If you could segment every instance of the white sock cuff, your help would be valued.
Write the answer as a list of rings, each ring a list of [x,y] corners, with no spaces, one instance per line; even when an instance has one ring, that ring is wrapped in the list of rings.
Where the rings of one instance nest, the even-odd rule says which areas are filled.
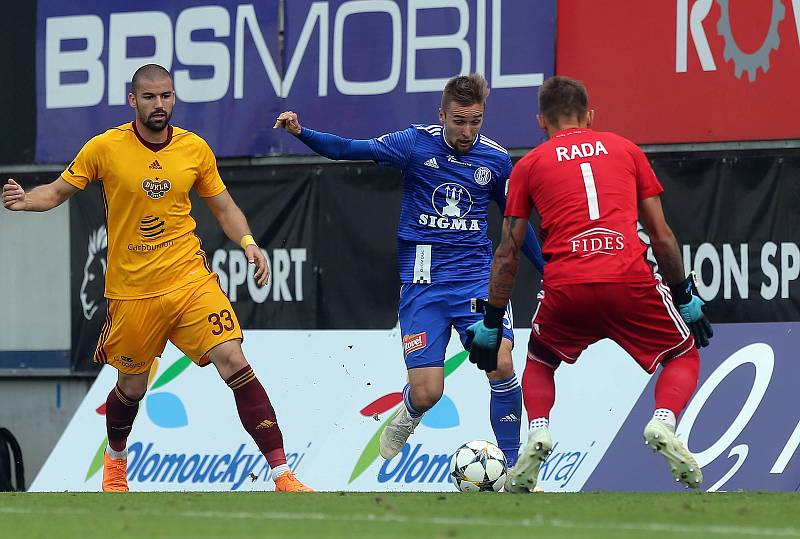
[[[674,430],[676,426],[677,421],[675,415],[671,410],[664,408],[660,408],[655,410],[653,418],[658,420],[670,426]]]
[[[549,422],[548,418],[540,417],[541,418],[536,418],[530,421],[529,426],[529,430],[533,430],[537,428],[544,428],[549,427]]]
[[[107,444],[106,451],[110,458],[115,460],[126,459],[128,454],[127,448],[121,451],[117,451],[113,449]]]
[[[271,473],[273,481],[279,477],[280,476],[289,471],[290,471],[288,464],[282,464],[272,469]]]

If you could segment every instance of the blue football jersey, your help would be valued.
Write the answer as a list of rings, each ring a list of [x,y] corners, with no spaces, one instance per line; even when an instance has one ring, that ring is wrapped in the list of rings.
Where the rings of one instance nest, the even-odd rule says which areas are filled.
[[[511,173],[512,163],[507,151],[497,143],[480,133],[468,153],[459,154],[446,142],[442,125],[413,125],[407,129],[368,140],[374,159],[378,164],[400,167],[404,173],[404,184],[398,236],[398,260],[401,282],[406,283],[452,282],[473,279],[488,279],[492,261],[493,245],[487,234],[488,205],[492,201],[504,201],[507,181]]]

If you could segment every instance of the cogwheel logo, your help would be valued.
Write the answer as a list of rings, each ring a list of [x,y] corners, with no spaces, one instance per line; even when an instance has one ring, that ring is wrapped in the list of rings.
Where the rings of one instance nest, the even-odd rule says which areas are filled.
[[[171,382],[184,372],[192,362],[185,356],[173,362],[156,380],[155,376],[158,371],[159,364],[157,359],[153,362],[148,379],[148,390],[145,396],[144,401],[146,414],[149,420],[158,427],[169,429],[180,428],[188,425],[188,418],[185,406],[179,397],[173,393],[165,391],[156,391]],[[108,438],[104,437],[87,471],[85,482],[92,477],[102,468],[104,451],[108,443]],[[97,415],[106,415],[106,404],[102,403],[96,410]]]
[[[765,39],[759,48],[753,53],[744,53],[736,42],[731,29],[729,0],[716,0],[721,12],[717,27],[717,32],[723,39],[725,44],[723,55],[725,61],[734,63],[736,76],[739,80],[745,70],[748,74],[749,82],[754,82],[759,68],[765,73],[770,69],[770,54],[773,50],[777,51],[780,45],[780,39],[778,31],[778,26],[785,17],[785,8],[781,0],[773,0],[771,20],[769,30]]]
[[[388,411],[387,417],[369,440],[356,463],[347,484],[358,478],[379,456],[379,441],[381,433],[390,420],[398,413],[403,405],[403,399],[401,391],[384,395],[367,405],[360,411],[361,415],[379,420],[382,414]],[[438,429],[444,429],[456,427],[460,424],[460,418],[455,404],[451,398],[443,394],[438,403],[423,416],[421,424],[429,428]],[[462,351],[446,360],[444,364],[444,374],[445,378],[457,370],[469,356],[468,351]]]

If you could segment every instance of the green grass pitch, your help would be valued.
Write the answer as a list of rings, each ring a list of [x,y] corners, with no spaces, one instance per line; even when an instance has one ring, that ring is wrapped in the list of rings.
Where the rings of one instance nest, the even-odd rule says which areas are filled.
[[[595,538],[727,538],[800,537],[800,496],[796,493],[596,493],[515,495],[491,493],[337,493],[285,494],[251,493],[8,493],[0,494],[0,535],[4,538],[106,539],[135,538],[220,538],[224,539],[280,537],[291,539],[310,538],[415,538]]]

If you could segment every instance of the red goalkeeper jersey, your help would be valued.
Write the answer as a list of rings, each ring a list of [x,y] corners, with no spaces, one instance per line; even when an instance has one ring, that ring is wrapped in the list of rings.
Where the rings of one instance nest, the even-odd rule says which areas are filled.
[[[511,175],[505,215],[528,219],[534,206],[540,213],[544,256],[548,261],[543,278],[548,285],[600,282],[646,282],[652,280],[652,271],[643,256],[646,246],[637,235],[638,201],[661,194],[663,190],[643,152],[632,142],[616,134],[575,128],[561,131],[526,155],[516,164]]]

